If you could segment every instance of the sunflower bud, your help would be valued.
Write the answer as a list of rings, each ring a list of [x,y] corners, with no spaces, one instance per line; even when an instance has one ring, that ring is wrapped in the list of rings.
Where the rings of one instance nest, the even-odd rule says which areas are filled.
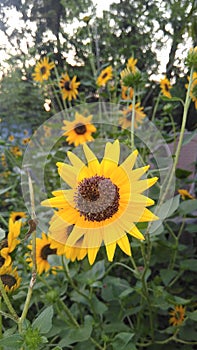
[[[120,73],[121,77],[121,81],[122,85],[127,87],[136,89],[138,87],[142,84],[142,80],[143,81],[141,72],[137,69],[136,70],[134,73],[131,71],[129,67],[127,67]]]
[[[195,47],[190,49],[188,53],[188,55],[186,59],[186,65],[190,68],[194,68],[192,69],[197,70],[197,46]]]

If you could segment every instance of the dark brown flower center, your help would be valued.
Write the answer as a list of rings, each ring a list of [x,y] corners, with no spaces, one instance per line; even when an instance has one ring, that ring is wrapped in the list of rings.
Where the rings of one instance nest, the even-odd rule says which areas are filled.
[[[21,215],[16,215],[14,221],[20,220],[22,217]]]
[[[8,241],[6,237],[5,239],[3,239],[0,243],[0,249],[7,248],[8,246]]]
[[[91,221],[95,221],[99,222],[110,218],[118,211],[119,205],[119,199],[120,199],[118,186],[114,185],[111,180],[102,176],[96,175],[90,178],[86,178],[80,182],[78,186],[75,194],[75,198],[76,208],[79,212],[81,216],[84,216],[85,220]]]
[[[164,84],[165,89],[168,93],[169,90],[169,88],[168,84]]]
[[[41,254],[40,254],[42,259],[45,260],[47,260],[47,258],[49,255],[56,254],[57,249],[52,249],[50,248],[50,244],[48,244],[44,246],[41,250]]]
[[[11,286],[12,288],[16,283],[17,282],[14,276],[8,274],[4,274],[0,276],[1,279],[4,285],[9,287],[11,290]]]
[[[70,83],[70,81],[66,81],[64,84],[64,87],[67,91],[71,91],[72,89]]]
[[[86,125],[82,124],[83,123],[78,123],[75,127],[74,129],[75,131],[78,135],[82,135],[86,133]]]
[[[44,66],[42,66],[40,70],[40,71],[42,75],[46,74],[46,67]]]
[[[105,79],[106,78],[108,74],[106,73],[105,72],[102,76],[102,79]]]

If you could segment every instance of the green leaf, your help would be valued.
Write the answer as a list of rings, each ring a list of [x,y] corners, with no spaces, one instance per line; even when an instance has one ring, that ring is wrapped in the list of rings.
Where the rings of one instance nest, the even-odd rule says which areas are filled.
[[[49,332],[52,326],[53,308],[52,306],[49,306],[35,319],[32,325],[32,327],[39,330],[41,334],[44,334]]]
[[[175,174],[176,177],[180,179],[182,179],[186,178],[193,173],[191,172],[193,171],[184,170],[186,169],[177,168]]]
[[[105,312],[106,312],[108,308],[107,307],[103,302],[99,301],[97,297],[94,295],[92,295],[92,301],[91,299],[92,305],[93,307],[95,312],[100,315],[101,315]]]
[[[4,346],[10,350],[11,349],[20,349],[20,346],[21,348],[23,342],[23,338],[18,334],[13,334],[15,335],[11,335],[5,338],[0,339],[0,346]]]
[[[105,267],[104,260],[100,260],[102,261],[99,261],[89,270],[85,272],[80,274],[78,278],[78,281],[81,281],[82,283],[86,283],[90,285],[91,285],[99,280],[104,276],[105,272]]]
[[[179,209],[181,214],[192,214],[196,209],[197,211],[197,199],[190,199],[192,200],[187,200],[181,203]]]
[[[73,343],[80,342],[82,342],[89,339],[91,335],[92,331],[92,325],[94,321],[92,317],[90,315],[86,315],[85,318],[84,325],[79,327],[80,328],[69,328],[66,330],[64,332],[65,337],[60,341],[58,345],[64,347],[65,347]]]
[[[161,269],[160,271],[160,275],[165,286],[167,286],[172,279],[177,275],[177,272],[173,270],[165,269]]]
[[[6,188],[0,190],[0,195],[4,194],[5,193],[11,189],[12,189],[13,186],[10,186]]]
[[[182,260],[180,263],[180,266],[181,270],[187,270],[196,272],[197,270],[197,259],[184,259],[186,260]]]
[[[112,344],[113,350],[133,350],[137,348],[135,346],[131,341],[134,335],[134,333],[122,332],[116,335]]]
[[[189,318],[192,320],[197,321],[197,310],[193,311],[195,312],[187,312],[188,319]]]

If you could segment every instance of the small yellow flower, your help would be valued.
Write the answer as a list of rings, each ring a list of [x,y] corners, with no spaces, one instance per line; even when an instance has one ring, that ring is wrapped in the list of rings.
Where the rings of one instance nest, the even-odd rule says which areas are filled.
[[[137,69],[136,66],[138,60],[131,56],[128,60],[127,65],[127,66],[133,74],[135,73]]]
[[[12,260],[10,254],[11,253],[15,250],[16,246],[21,242],[17,239],[20,233],[21,228],[21,224],[22,224],[21,220],[16,221],[14,222],[10,217],[8,227],[9,231],[6,239],[3,240],[3,242],[1,242],[1,246],[0,255],[2,259],[0,260],[4,259],[4,264],[5,266],[9,266],[11,264]]]
[[[25,137],[22,141],[22,144],[25,145],[29,143],[30,142],[30,138],[28,136],[26,139]]]
[[[123,100],[132,100],[134,91],[132,87],[129,88],[125,86],[122,86],[121,96]]]
[[[190,194],[186,189],[179,189],[178,192],[181,196],[181,197],[183,200],[190,199],[195,199],[195,197]]]
[[[65,126],[61,128],[66,131],[63,135],[67,137],[66,140],[68,144],[72,144],[76,147],[79,145],[89,141],[93,141],[92,132],[93,134],[96,130],[95,126],[92,123],[91,125],[92,115],[85,117],[77,112],[75,114],[75,120],[73,121],[64,120],[63,122]]]
[[[124,129],[130,128],[131,127],[132,115],[133,106],[131,103],[128,108],[122,111],[123,117],[120,118],[119,121],[120,126]],[[135,106],[134,124],[134,128],[137,129],[140,124],[142,124],[143,120],[146,116],[146,115],[143,111],[143,107],[141,107],[139,101]]]
[[[32,76],[34,80],[34,81],[42,83],[44,83],[42,82],[48,80],[51,74],[51,71],[55,66],[54,62],[49,62],[49,58],[47,57],[45,57],[39,61],[36,65],[33,73]]]
[[[96,82],[99,87],[104,86],[105,86],[108,81],[112,79],[113,74],[112,70],[113,71],[111,64],[110,66],[109,66],[102,70],[100,74],[97,79],[97,82]]]
[[[10,217],[15,224],[15,221],[17,221],[21,219],[26,218],[26,213],[24,212],[12,212],[10,215]]]
[[[5,291],[9,293],[10,293],[16,290],[20,286],[21,278],[20,278],[16,269],[16,267],[13,271],[11,264],[10,266],[4,266],[0,267],[0,277],[3,283]]]
[[[171,316],[169,320],[169,323],[173,325],[171,326],[179,326],[183,323],[185,316],[185,311],[186,311],[185,307],[184,307],[180,305],[176,305],[174,309],[173,310],[169,312],[170,317]]]
[[[169,80],[165,77],[164,78],[160,80],[160,87],[163,95],[169,98],[172,98],[170,91],[170,90],[172,87]]]
[[[9,141],[13,142],[15,138],[14,135],[10,135],[8,138]]]
[[[63,99],[68,99],[70,102],[72,99],[76,99],[78,94],[78,88],[80,84],[80,82],[76,82],[77,76],[74,76],[72,79],[72,81],[67,73],[65,74],[63,74],[60,80],[59,86],[60,84],[60,86]]]
[[[17,157],[22,155],[22,152],[18,146],[12,146],[10,149],[11,153],[16,156],[17,156]]]
[[[48,257],[53,254],[56,254],[56,249],[51,249],[50,244],[51,246],[51,241],[49,237],[44,233],[42,233],[42,237],[41,238],[37,237],[36,240],[36,260],[37,270],[38,274],[42,274],[43,272],[47,272],[50,268],[51,266],[49,262],[48,261]],[[29,264],[32,268],[32,260],[31,258],[27,258],[27,262],[29,262]],[[32,250],[32,244],[28,245],[28,249]]]

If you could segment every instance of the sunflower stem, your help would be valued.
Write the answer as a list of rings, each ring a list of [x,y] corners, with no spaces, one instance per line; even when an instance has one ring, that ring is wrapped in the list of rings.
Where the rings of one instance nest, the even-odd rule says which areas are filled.
[[[9,318],[12,318],[16,323],[18,320],[18,316],[10,301],[10,300],[4,288],[4,285],[0,277],[0,290],[1,296],[2,296],[5,303],[12,317]]]
[[[29,307],[33,291],[33,288],[36,281],[36,232],[36,221],[35,206],[34,195],[33,186],[30,174],[28,171],[28,180],[30,196],[31,210],[31,219],[34,221],[35,225],[35,229],[32,233],[32,273],[25,302],[23,310],[21,316],[18,321],[18,328],[20,335],[22,332],[23,323],[26,317]]]
[[[156,103],[155,103],[152,115],[151,121],[154,122],[156,114],[160,100],[161,96],[161,92],[160,92],[156,100]]]
[[[179,139],[175,155],[173,166],[164,192],[161,198],[159,206],[160,207],[163,202],[164,202],[169,189],[170,189],[171,184],[174,176],[179,159],[184,135],[187,118],[189,106],[191,101],[190,92],[192,83],[193,69],[192,67],[190,74],[190,76],[188,88],[185,100],[183,114],[181,129],[179,137]]]

